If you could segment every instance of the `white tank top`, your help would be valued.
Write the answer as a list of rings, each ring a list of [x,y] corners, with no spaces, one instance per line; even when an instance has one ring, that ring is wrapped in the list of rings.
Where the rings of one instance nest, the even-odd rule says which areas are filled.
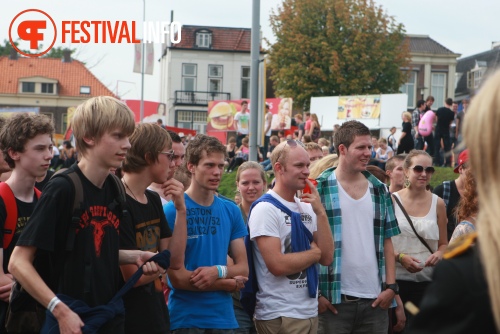
[[[402,233],[392,238],[395,253],[403,253],[416,258],[421,261],[421,265],[423,266],[428,257],[431,255],[429,251],[421,242],[417,237],[400,208],[397,202],[394,206],[395,210],[395,215]],[[416,231],[427,243],[434,253],[438,249],[439,229],[437,221],[437,202],[438,196],[432,193],[432,201],[430,209],[426,216],[422,217],[418,217],[410,216]],[[431,281],[433,267],[426,267],[421,271],[417,273],[410,273],[397,262],[396,265],[396,279],[417,282]],[[393,194],[401,201],[401,199],[398,193]]]

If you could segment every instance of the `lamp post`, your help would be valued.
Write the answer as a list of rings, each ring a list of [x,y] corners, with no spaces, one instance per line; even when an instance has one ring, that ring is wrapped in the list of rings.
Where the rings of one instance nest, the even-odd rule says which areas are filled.
[[[143,31],[142,45],[141,66],[141,92],[140,113],[140,120],[138,120],[142,123],[144,116],[144,88],[145,56],[145,42],[144,44],[145,31]],[[144,28],[145,16],[145,0],[143,0],[143,26]]]

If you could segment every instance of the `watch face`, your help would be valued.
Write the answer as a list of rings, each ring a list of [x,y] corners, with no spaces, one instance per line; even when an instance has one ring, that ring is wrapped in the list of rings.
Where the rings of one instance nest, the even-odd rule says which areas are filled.
[[[388,283],[387,288],[392,290],[397,294],[399,294],[399,287],[397,283],[393,283],[395,284],[389,284]]]

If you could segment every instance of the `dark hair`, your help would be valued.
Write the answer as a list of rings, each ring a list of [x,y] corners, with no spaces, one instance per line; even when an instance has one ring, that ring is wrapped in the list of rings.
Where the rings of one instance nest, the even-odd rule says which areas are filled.
[[[426,100],[427,101],[425,102],[430,101],[434,102],[435,100],[433,96],[429,95]]]
[[[356,136],[362,136],[366,135],[371,136],[370,130],[367,126],[360,122],[355,120],[351,120],[346,122],[341,125],[337,131],[335,131],[334,136],[333,142],[335,143],[335,148],[336,152],[340,152],[339,147],[340,145],[344,145],[347,149],[351,145],[354,140]]]
[[[25,152],[25,146],[28,141],[41,134],[48,134],[52,140],[54,131],[54,127],[51,119],[45,115],[41,114],[34,114],[22,113],[13,116],[6,120],[6,121],[0,132],[0,146],[4,155],[4,159],[8,164],[10,168],[15,168],[15,163],[8,153],[9,149],[15,152]]]
[[[451,105],[453,104],[453,100],[451,98],[447,98],[445,101],[446,105],[452,106]]]
[[[419,108],[426,103],[424,100],[419,100],[417,103],[417,108]]]
[[[396,160],[397,161],[405,162],[404,161],[407,155],[401,154],[397,155],[394,155],[394,156],[387,160],[385,168],[386,171],[390,170],[391,171],[395,168],[396,164]]]
[[[248,105],[248,101],[244,100],[241,102],[241,105]]]
[[[365,169],[369,172],[379,180],[383,183],[386,183],[388,177],[384,170],[383,171],[380,167],[372,165],[368,165]]]
[[[202,157],[203,152],[204,150],[207,154],[214,153],[222,153],[224,156],[224,160],[227,156],[227,152],[226,148],[217,138],[209,136],[202,134],[197,134],[194,138],[190,140],[186,148],[185,161],[197,166]]]
[[[171,138],[173,143],[181,143],[182,141],[180,137],[176,132],[169,130],[167,130]]]

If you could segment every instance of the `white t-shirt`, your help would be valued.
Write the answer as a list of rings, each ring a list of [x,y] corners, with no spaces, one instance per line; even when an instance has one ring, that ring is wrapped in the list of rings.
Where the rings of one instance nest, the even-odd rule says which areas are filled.
[[[255,315],[256,320],[268,320],[283,316],[299,319],[308,319],[317,316],[318,303],[316,298],[310,298],[308,292],[306,271],[287,276],[274,276],[267,268],[254,238],[261,236],[269,236],[279,238],[281,242],[281,253],[291,253],[291,217],[287,215],[270,203],[263,202],[256,205],[252,211],[248,224],[252,241],[255,270],[258,282],[259,290],[256,296],[257,300]],[[295,196],[295,203],[288,202],[271,190],[267,191],[291,210],[302,213],[302,222],[313,234],[317,229],[317,219],[310,204],[303,203]]]
[[[341,288],[341,293],[362,298],[377,298],[381,291],[381,285],[376,254],[373,223],[374,219],[374,212],[370,189],[372,185],[370,182],[363,197],[357,200],[353,199],[342,187],[338,181],[339,195],[339,199],[342,209],[342,235]]]
[[[389,146],[387,146],[387,147],[384,154],[380,153],[382,152],[382,149],[380,148],[377,149],[376,152],[377,153],[380,160],[382,160],[387,161],[389,157],[388,158],[388,154],[391,152],[394,152],[392,148]]]
[[[250,113],[246,112],[246,113],[237,112],[234,118],[234,120],[238,122],[237,125],[237,131],[242,134],[246,134],[245,135],[249,133],[249,125]]]

